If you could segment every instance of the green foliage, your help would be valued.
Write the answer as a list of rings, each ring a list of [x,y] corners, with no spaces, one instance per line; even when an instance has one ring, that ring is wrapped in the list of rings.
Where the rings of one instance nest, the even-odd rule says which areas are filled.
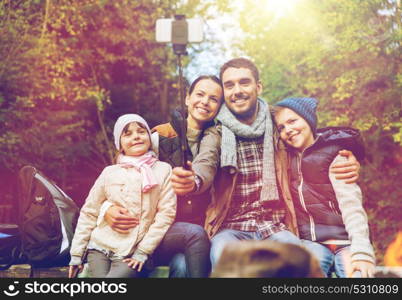
[[[167,121],[170,108],[177,105],[176,72],[175,58],[169,46],[156,43],[154,30],[156,18],[171,17],[179,11],[189,16],[204,12],[206,8],[197,1],[186,2],[184,7],[182,1],[112,0],[53,1],[49,0],[8,0],[0,2],[0,158],[1,170],[15,172],[24,164],[33,164],[59,183],[68,192],[75,192],[80,181],[97,176],[103,167],[111,163],[114,153],[111,130],[116,118],[123,113],[139,113],[147,119],[151,126]],[[77,188],[83,191],[78,193],[80,198],[87,194],[90,183]],[[9,175],[1,173],[1,177]]]

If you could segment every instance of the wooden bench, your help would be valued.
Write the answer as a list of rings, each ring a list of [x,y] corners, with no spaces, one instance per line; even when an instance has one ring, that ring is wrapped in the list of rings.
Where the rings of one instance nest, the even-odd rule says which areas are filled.
[[[64,267],[44,268],[35,268],[33,271],[33,278],[64,278],[68,277],[68,266]],[[0,278],[29,278],[31,269],[29,265],[25,264],[15,265],[6,270],[0,271]],[[376,277],[384,278],[391,277],[397,277],[402,278],[402,267],[392,267],[376,266]],[[165,266],[159,266],[151,273],[149,277],[154,278],[167,278],[169,274],[169,267]],[[83,269],[85,270],[78,276],[81,278],[85,278],[90,277],[87,270]]]
[[[32,272],[33,272],[33,278],[68,278],[68,266],[64,267],[42,268],[34,268]],[[30,278],[31,266],[27,264],[12,265],[10,268],[6,270],[0,271],[0,278]],[[155,268],[151,273],[149,277],[156,278],[167,278],[169,273],[169,268],[166,266],[162,266]],[[78,277],[82,278],[90,277],[86,268]]]
[[[37,268],[33,269],[33,278],[61,278],[68,277],[68,266],[64,267],[44,268]],[[29,278],[30,276],[31,269],[30,265],[26,264],[22,264],[18,265],[12,265],[9,269],[0,271],[0,278]]]

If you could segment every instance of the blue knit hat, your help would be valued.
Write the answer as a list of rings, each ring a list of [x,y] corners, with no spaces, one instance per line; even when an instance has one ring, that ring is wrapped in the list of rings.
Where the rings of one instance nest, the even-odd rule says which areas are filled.
[[[291,109],[307,121],[314,135],[316,134],[317,120],[316,110],[318,102],[315,98],[291,98],[286,98],[275,104],[277,106],[285,107]]]

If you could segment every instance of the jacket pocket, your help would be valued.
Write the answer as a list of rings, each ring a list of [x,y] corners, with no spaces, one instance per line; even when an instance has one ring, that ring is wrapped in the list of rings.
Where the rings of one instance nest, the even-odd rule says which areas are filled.
[[[122,195],[123,196],[126,192],[126,187],[124,183],[107,183],[105,186],[105,190],[108,200],[120,200]]]

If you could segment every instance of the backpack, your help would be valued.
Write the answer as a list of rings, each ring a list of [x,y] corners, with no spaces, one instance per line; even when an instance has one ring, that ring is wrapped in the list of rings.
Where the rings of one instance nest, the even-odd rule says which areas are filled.
[[[18,262],[22,263],[22,261],[19,256],[20,256],[21,242],[18,225],[14,224],[0,224],[0,270],[5,270],[9,268],[14,262]]]
[[[63,266],[67,265],[70,259],[69,251],[77,222],[79,213],[79,209],[72,199],[68,196],[55,184],[32,166],[25,166],[19,171],[18,198],[18,233],[10,234],[6,234],[5,238],[15,238],[14,246],[9,255],[12,260],[8,265],[19,263],[27,263],[34,267],[50,267]],[[2,261],[1,256],[5,253],[0,252],[0,264]]]

